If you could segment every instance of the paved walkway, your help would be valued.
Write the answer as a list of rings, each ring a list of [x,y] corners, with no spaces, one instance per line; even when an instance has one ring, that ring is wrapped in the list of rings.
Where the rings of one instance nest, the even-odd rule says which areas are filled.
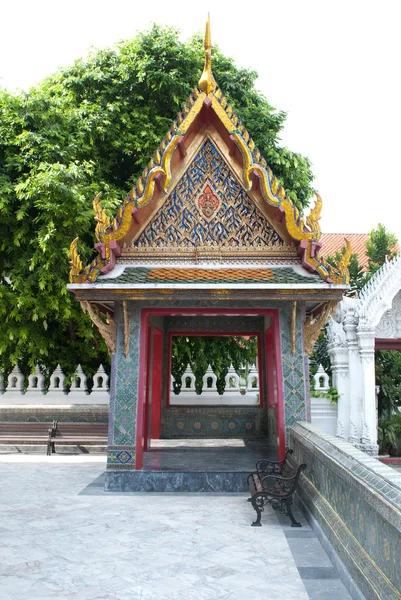
[[[263,516],[263,528],[249,527],[255,513],[244,495],[176,494],[106,494],[102,488],[102,476],[105,466],[105,456],[72,456],[2,455],[0,461],[0,599],[9,600],[241,600],[247,598],[276,600],[351,600],[314,534],[301,517],[303,529],[291,529],[286,519],[269,509]]]

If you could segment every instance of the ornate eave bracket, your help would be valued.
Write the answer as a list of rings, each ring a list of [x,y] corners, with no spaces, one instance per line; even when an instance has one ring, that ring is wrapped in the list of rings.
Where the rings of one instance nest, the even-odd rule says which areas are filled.
[[[80,303],[83,311],[88,313],[92,321],[98,329],[105,342],[110,355],[114,354],[116,350],[116,325],[114,319],[108,314],[104,319],[101,315],[100,312],[96,306],[88,301],[81,301]]]
[[[311,314],[306,320],[304,326],[304,346],[305,352],[308,356],[312,353],[314,345],[322,328],[331,314],[336,309],[338,302],[336,301],[330,301],[324,305],[321,311],[318,315]]]

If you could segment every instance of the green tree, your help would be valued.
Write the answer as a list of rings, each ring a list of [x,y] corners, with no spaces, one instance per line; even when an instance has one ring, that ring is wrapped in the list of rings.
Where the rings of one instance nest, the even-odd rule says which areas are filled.
[[[189,363],[195,376],[195,386],[197,393],[201,393],[203,385],[203,378],[210,363],[217,378],[216,385],[218,392],[222,394],[225,388],[225,379],[231,364],[239,375],[242,364],[246,366],[256,362],[257,354],[257,339],[254,335],[248,338],[240,336],[174,336],[172,344],[172,374],[175,380],[174,385],[174,392],[179,394],[181,387],[181,378]]]
[[[48,78],[28,93],[16,94],[0,89],[0,319],[0,370],[8,371],[17,361],[26,372],[37,362],[50,371],[59,362],[66,373],[72,373],[79,362],[90,375],[101,362],[108,363],[104,343],[71,294],[67,293],[69,245],[74,237],[80,236],[80,254],[85,261],[93,257],[94,230],[92,200],[98,191],[103,191],[103,204],[112,216],[136,180],[199,79],[203,66],[202,37],[198,36],[186,43],[181,42],[176,29],[154,25],[152,29],[111,49],[96,51],[86,60],[79,60]],[[236,67],[233,61],[215,48],[213,52],[213,68],[217,81],[294,202],[300,209],[307,205],[311,192],[312,175],[308,159],[279,146],[279,136],[286,114],[275,110],[255,88],[256,72]]]
[[[401,351],[393,350],[379,350],[375,354],[376,385],[379,386],[378,403],[378,407],[379,417],[389,419],[394,411],[398,411],[401,406]]]
[[[366,254],[369,259],[369,272],[374,273],[383,265],[386,260],[391,260],[395,255],[394,247],[398,241],[396,235],[387,231],[384,225],[379,223],[376,229],[373,229],[369,234],[369,238],[367,244],[367,249]]]

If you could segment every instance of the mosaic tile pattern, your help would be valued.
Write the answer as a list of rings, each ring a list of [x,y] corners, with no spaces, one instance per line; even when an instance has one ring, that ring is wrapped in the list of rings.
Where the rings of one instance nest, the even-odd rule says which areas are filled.
[[[298,424],[290,431],[297,461],[305,462],[308,467],[302,480],[300,494],[301,498],[323,529],[335,549],[366,596],[376,598],[376,590],[380,590],[380,600],[401,599],[401,563],[400,559],[401,531],[401,477],[390,468],[369,457],[349,444],[321,432],[317,433],[312,426]]]
[[[306,421],[306,404],[305,400],[306,396],[305,381],[305,367],[303,353],[303,327],[302,329],[299,309],[297,314],[296,331],[296,343],[294,357],[291,353],[290,324],[290,309],[282,309],[280,316],[281,345],[282,357],[282,365],[284,386],[285,412],[285,426],[287,428],[297,421]]]
[[[108,467],[116,468],[116,464],[123,468],[134,468],[135,461],[136,424],[137,410],[139,363],[140,309],[131,307],[130,316],[130,347],[128,359],[124,354],[123,318],[121,309],[117,311],[117,344],[113,374],[115,378],[115,386],[111,387],[110,403],[112,407],[113,419],[110,431],[112,436],[109,440],[108,457]],[[126,448],[130,449],[126,453]]]
[[[116,284],[161,283],[246,283],[250,284],[257,283],[291,284],[300,284],[302,283],[309,284],[315,280],[309,276],[303,276],[294,271],[292,267],[272,267],[268,269],[242,268],[244,269],[229,269],[169,268],[126,267],[123,273],[114,279],[99,280],[98,285],[111,283]]]
[[[211,243],[215,244],[228,243],[234,246],[250,246],[265,247],[272,244],[284,245],[282,240],[250,199],[231,171],[213,143],[208,139],[200,149],[198,153],[157,216],[148,225],[136,241],[134,246],[141,247],[148,246],[163,247],[173,244],[189,247],[199,244]],[[221,202],[211,218],[206,218],[198,206],[198,200],[205,188],[205,184],[209,185],[213,193]]]
[[[166,326],[168,331],[214,331],[221,332],[225,331],[236,332],[253,332],[258,333],[263,332],[264,325],[264,321],[263,317],[254,316],[250,317],[242,315],[236,316],[199,316],[182,315],[178,316],[166,317]]]
[[[115,377],[116,385],[115,392],[111,391],[111,411],[113,411],[112,435],[109,440],[108,466],[112,468],[135,469],[135,458],[136,422],[138,389],[140,308],[145,307],[176,307],[189,308],[193,307],[212,308],[273,308],[279,310],[280,316],[281,345],[283,369],[285,404],[285,424],[287,428],[296,421],[305,419],[305,378],[302,348],[302,329],[299,314],[297,320],[297,343],[295,357],[290,356],[290,303],[278,302],[262,302],[197,300],[194,293],[194,299],[179,302],[168,300],[148,302],[129,302],[130,322],[130,354],[127,360],[124,355],[122,315],[117,311],[117,321],[118,329],[115,365]],[[236,428],[242,433],[247,432],[247,419],[237,415],[231,426],[229,419],[224,426],[227,435]],[[245,317],[227,317],[233,320],[233,326],[238,319],[238,326],[248,330],[250,322],[244,321]],[[183,426],[197,431],[196,423],[200,421],[194,417],[188,417]],[[184,316],[182,322],[186,329],[191,331],[190,317]],[[217,321],[224,317],[214,317],[217,328]],[[125,449],[131,455],[120,454]],[[258,425],[255,420],[255,429],[265,424]],[[216,431],[212,428],[213,436]],[[264,322],[261,317],[259,323]],[[228,328],[228,321],[224,324]]]
[[[203,437],[209,438],[213,437],[217,438],[222,437],[226,438],[247,437],[251,438],[260,435],[263,412],[260,408],[238,407],[210,407],[171,407],[165,411],[165,420],[162,431],[162,437],[170,438]]]
[[[83,405],[81,406],[63,406],[59,407],[33,406],[26,406],[0,407],[0,421],[5,422],[27,422],[31,421],[48,422],[55,420],[62,422],[77,422],[100,423],[107,423],[109,416],[109,409],[107,405],[95,405],[87,406]]]

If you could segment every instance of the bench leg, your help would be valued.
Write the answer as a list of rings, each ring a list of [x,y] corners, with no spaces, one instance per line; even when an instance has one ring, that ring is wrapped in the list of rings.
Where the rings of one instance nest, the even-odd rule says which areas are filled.
[[[264,503],[262,498],[257,496],[257,497],[253,496],[251,499],[251,503],[257,514],[256,522],[255,520],[251,525],[252,526],[262,526],[261,523],[261,515],[263,508]]]
[[[302,525],[300,523],[296,521],[293,515],[291,507],[292,501],[293,500],[289,499],[287,500],[286,501],[286,505],[288,516],[290,517],[291,521],[291,527],[302,527]]]

